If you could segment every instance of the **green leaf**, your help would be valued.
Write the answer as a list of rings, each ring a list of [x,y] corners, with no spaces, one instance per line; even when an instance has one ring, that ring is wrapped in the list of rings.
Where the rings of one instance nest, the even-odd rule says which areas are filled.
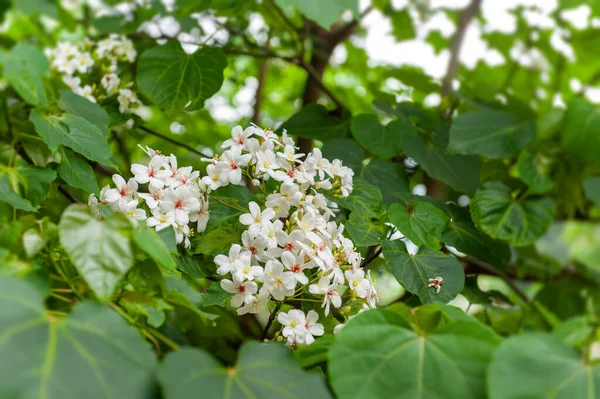
[[[325,2],[317,0],[276,0],[277,5],[284,8],[291,6],[295,7],[304,15],[309,19],[313,20],[323,27],[327,29],[341,17],[341,12],[347,9],[351,11],[355,17],[359,17],[359,8],[357,0],[329,0]]]
[[[350,236],[357,246],[367,246],[380,244],[385,239],[388,228],[381,221],[374,222],[368,217],[357,212],[352,212],[345,225]]]
[[[56,179],[56,172],[50,169],[26,164],[23,164],[16,167],[8,167],[0,164],[0,202],[6,202],[15,208],[33,212],[38,208],[42,201],[46,198],[50,188],[50,183]]]
[[[145,399],[152,396],[154,390],[153,371],[156,361],[150,346],[141,338],[137,331],[112,309],[99,303],[84,302],[74,306],[69,317],[61,318],[45,311],[43,304],[44,299],[42,294],[24,281],[6,276],[0,276],[0,291],[2,295],[2,304],[0,308],[0,366],[0,398],[40,398],[55,399],[64,398],[66,393],[70,397],[97,399],[122,397]]]
[[[378,188],[381,192],[383,196],[382,202],[387,205],[397,202],[401,192],[409,192],[408,177],[404,167],[401,163],[395,163],[377,158],[372,158],[362,172],[362,177],[367,181]]]
[[[49,71],[49,63],[47,58],[41,50],[36,46],[24,43],[19,43],[11,49],[4,61],[4,76],[23,99],[30,104],[35,105],[47,105],[47,99],[44,86],[41,78]]]
[[[477,192],[471,203],[471,210],[473,219],[479,228],[493,238],[504,240],[516,246],[525,246],[533,243],[542,236],[550,227],[554,219],[555,211],[554,203],[551,198],[535,196],[522,198],[513,198],[509,187],[500,182],[487,182]]]
[[[600,265],[598,261],[600,254],[600,225],[596,223],[587,221],[577,221],[571,220],[566,223],[561,238],[568,246],[568,255],[570,259],[579,262],[592,269],[600,270]]]
[[[574,398],[593,398],[598,391],[600,382],[600,367],[583,363],[580,354],[553,337],[545,334],[526,333],[521,335],[509,338],[500,346],[489,368],[488,379],[488,387],[492,399],[541,398],[569,399]]]
[[[516,116],[501,111],[484,111],[482,112],[473,112],[462,114],[455,118],[450,130],[450,138],[448,146],[448,152],[468,155],[473,154],[482,155],[491,158],[504,158],[513,156],[535,138],[535,121],[518,121]]]
[[[340,206],[368,217],[373,218],[378,217],[382,199],[382,195],[378,188],[370,184],[363,179],[359,178],[355,178],[353,181],[353,191],[347,198],[334,198],[335,202]]]
[[[484,262],[486,262],[500,269],[505,269],[509,263],[511,256],[510,248],[508,244],[502,241],[495,240],[478,230],[471,220],[471,216],[467,210],[454,205],[450,205],[446,208],[451,214],[451,219],[442,237],[443,243],[452,247],[463,253],[474,257]]]
[[[408,7],[398,12],[392,12],[390,16],[392,27],[392,33],[396,40],[399,42],[415,38],[416,33],[412,18],[409,12]]]
[[[115,214],[105,219],[100,220],[95,217],[87,206],[75,204],[68,207],[62,215],[59,226],[60,241],[77,270],[90,286],[98,298],[105,301],[109,300],[117,284],[133,265],[133,257],[129,235],[131,228],[130,222],[121,214]]]
[[[99,189],[94,171],[87,161],[79,157],[70,150],[64,148],[58,151],[60,151],[62,159],[57,169],[60,177],[68,184],[73,187],[87,191],[89,193],[98,193]]]
[[[393,204],[389,207],[388,214],[390,222],[396,226],[400,232],[418,246],[425,245],[433,249],[439,249],[441,246],[441,239],[442,233],[448,224],[449,218],[446,213],[435,206],[425,202],[417,202],[412,206],[407,207],[397,203]]]
[[[28,15],[35,14],[47,15],[47,16],[55,18],[57,17],[57,9],[56,5],[53,1],[49,0],[12,0],[16,9],[21,12]]]
[[[194,254],[202,254],[215,256],[219,254],[228,252],[230,245],[239,241],[241,233],[239,230],[238,226],[234,227],[232,226],[224,225],[207,233],[198,236],[193,240],[194,244],[192,247]]]
[[[321,140],[326,140],[348,136],[350,121],[350,113],[345,109],[341,116],[330,113],[322,104],[312,103],[303,108],[283,123],[279,130],[285,129],[295,136],[309,138],[315,138]]]
[[[87,99],[76,94],[70,90],[60,90],[60,100],[58,104],[64,111],[80,117],[95,125],[107,137],[109,133],[108,126],[110,122],[107,112],[99,105],[88,100]]]
[[[550,176],[550,170],[552,166],[552,159],[543,155],[544,154],[535,153],[525,150],[520,155],[514,170],[517,177],[518,177],[529,186],[531,192],[539,193],[543,193],[551,190],[553,186],[553,182]]]
[[[133,237],[134,241],[139,248],[147,254],[160,265],[166,269],[175,270],[177,265],[167,245],[155,230],[145,226],[141,226],[133,231]]]
[[[600,177],[592,177],[585,180],[583,185],[584,191],[586,198],[592,201],[596,206],[600,206]]]
[[[600,153],[600,112],[597,111],[595,106],[582,98],[577,98],[568,104],[563,126],[561,140],[564,150],[576,160],[582,163],[587,162],[591,162],[598,163],[598,153]]]
[[[329,160],[340,159],[343,163],[343,165],[349,167],[357,174],[358,174],[362,167],[362,163],[364,156],[364,151],[354,140],[341,138],[339,139],[334,139],[326,141],[323,146],[322,151],[323,156]]]
[[[215,306],[228,307],[232,294],[222,289],[222,287],[218,284],[213,284],[205,292],[200,295],[198,306],[203,307]]]
[[[371,114],[362,114],[353,118],[351,124],[351,131],[354,138],[365,148],[371,153],[384,159],[392,158],[402,152],[401,139],[403,135],[413,132],[413,127],[406,122],[397,120],[391,122],[384,126],[379,122],[379,118],[375,115]]]
[[[485,397],[485,381],[486,369],[500,340],[490,329],[475,321],[460,320],[439,328],[430,334],[422,336],[406,328],[406,323],[400,316],[384,310],[372,310],[358,315],[350,321],[337,336],[330,349],[328,368],[333,388],[338,397],[347,399],[412,398],[444,399],[449,398],[471,399]]]
[[[97,126],[78,116],[68,113],[60,115],[47,114],[38,109],[34,109],[31,113],[29,118],[44,141],[53,153],[62,145],[69,147],[90,160],[96,161],[110,166],[114,166],[111,160],[112,153],[107,143],[107,139]]]
[[[166,399],[197,399],[200,391],[203,397],[218,399],[257,398],[265,399],[294,398],[318,399],[331,397],[321,376],[303,371],[293,358],[290,350],[279,344],[264,344],[256,342],[246,342],[240,349],[236,365],[227,369],[206,352],[197,349],[185,348],[168,354],[158,372],[158,380],[162,387]]]
[[[417,134],[411,134],[403,136],[402,141],[403,148],[405,153],[423,167],[429,176],[441,180],[449,185],[456,190],[470,194],[474,193],[479,185],[479,178],[480,160],[477,156],[449,155],[445,154],[445,141],[447,144],[447,132],[443,130],[438,131],[431,144],[427,142],[426,138]]]
[[[416,255],[409,255],[403,240],[383,241],[383,255],[387,261],[389,269],[399,282],[410,292],[417,295],[422,303],[448,302],[461,292],[464,285],[464,271],[461,265],[455,257],[426,247],[421,247]],[[429,279],[442,277],[444,282],[438,295],[434,287],[429,287]]]
[[[137,83],[141,92],[147,96],[159,107],[174,111],[190,111],[200,109],[204,106],[204,102],[219,90],[223,82],[223,72],[227,64],[224,54],[220,49],[202,46],[193,54],[187,54],[178,42],[172,41],[145,51],[138,60]]]

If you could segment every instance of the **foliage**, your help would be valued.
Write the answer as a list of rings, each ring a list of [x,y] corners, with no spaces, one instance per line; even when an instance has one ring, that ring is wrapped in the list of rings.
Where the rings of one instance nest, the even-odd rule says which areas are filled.
[[[356,0],[170,1],[0,0],[0,287],[0,397],[183,398],[197,397],[258,398],[486,398],[596,397],[598,393],[600,248],[600,112],[589,89],[598,84],[597,18],[581,28],[570,23],[563,12],[585,4],[596,18],[600,13],[598,2],[563,0],[548,18],[552,26],[529,21],[537,9],[523,5],[511,10],[516,32],[495,31],[475,0],[463,11],[412,0],[401,7],[388,0],[374,0],[367,6]],[[373,14],[386,22],[394,42],[425,39],[437,52],[456,49],[462,31],[476,22],[487,46],[505,58],[501,66],[480,60],[472,67],[452,63],[442,78],[417,67],[381,64],[362,46]],[[423,23],[443,14],[457,26],[454,39],[439,29],[422,29]],[[573,55],[555,45],[566,40]]]

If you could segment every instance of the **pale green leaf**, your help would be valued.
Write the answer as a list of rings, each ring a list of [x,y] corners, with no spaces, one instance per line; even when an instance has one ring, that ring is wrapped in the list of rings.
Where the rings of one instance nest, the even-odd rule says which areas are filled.
[[[265,344],[257,342],[246,342],[240,349],[236,365],[228,368],[224,367],[208,353],[197,349],[185,348],[167,355],[158,373],[158,379],[163,389],[165,399],[197,399],[200,392],[203,397],[218,399],[258,398],[263,399],[297,398],[318,399],[331,397],[322,376],[308,373],[301,368],[292,357],[291,351],[280,344]]]
[[[105,301],[109,300],[116,286],[121,279],[133,265],[133,255],[129,236],[132,224],[121,214],[115,214],[105,219],[98,219],[86,205],[75,204],[68,207],[62,215],[59,226],[60,241],[77,270],[90,286],[98,298]]]
[[[87,161],[81,158],[70,150],[62,148],[60,151],[62,157],[61,162],[58,166],[57,170],[60,177],[72,187],[83,189],[89,193],[98,193],[99,191],[96,177],[94,171]]]
[[[583,98],[579,97],[568,104],[562,131],[561,142],[565,151],[577,161],[582,163],[588,161],[598,163],[598,155],[600,152],[600,114],[594,105]]]
[[[44,86],[41,78],[49,71],[49,63],[47,58],[41,50],[36,46],[25,43],[18,43],[10,51],[4,61],[4,76],[10,83],[20,96],[27,102],[33,105],[47,105],[47,99]]]
[[[33,398],[62,399],[66,397],[98,399],[118,398],[147,399],[155,389],[153,373],[156,360],[149,344],[143,341],[138,332],[117,313],[105,305],[88,302],[81,303],[72,308],[69,316],[63,318],[46,312],[43,306],[43,294],[25,282],[11,277],[0,276],[0,291],[2,298],[0,311],[0,398]]]
[[[277,5],[284,8],[291,6],[295,7],[304,15],[308,18],[313,20],[323,27],[327,29],[341,17],[342,11],[349,10],[353,13],[356,18],[359,14],[358,0],[330,0],[326,1],[312,0],[276,0]]]
[[[583,398],[595,398],[600,387],[600,368],[596,365],[585,364],[578,352],[562,343],[556,338],[549,335],[538,333],[528,333],[507,339],[499,348],[489,368],[488,379],[488,386],[491,399],[549,398],[560,399]]]
[[[134,241],[139,248],[147,254],[160,265],[167,269],[173,270],[177,268],[177,265],[168,246],[154,229],[144,226],[140,226],[133,231],[133,237]]]
[[[385,310],[373,310],[360,314],[348,322],[336,338],[330,349],[328,369],[332,386],[338,397],[348,399],[385,399],[389,398],[404,399],[424,398],[431,399],[444,399],[451,398],[472,399],[485,397],[485,381],[486,369],[500,340],[489,328],[475,321],[459,320],[438,328],[429,334],[422,336],[408,329],[406,323],[400,316]]]
[[[104,135],[108,136],[109,132],[108,127],[110,120],[106,111],[99,105],[90,101],[83,97],[76,94],[70,90],[60,90],[60,100],[58,104],[63,110],[74,115],[81,117],[99,128]]]
[[[593,202],[596,206],[600,206],[600,177],[592,177],[585,180],[583,186],[586,197]]]

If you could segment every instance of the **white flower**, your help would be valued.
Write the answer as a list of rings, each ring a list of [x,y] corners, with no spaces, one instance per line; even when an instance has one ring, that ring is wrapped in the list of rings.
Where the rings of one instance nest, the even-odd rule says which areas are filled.
[[[212,190],[215,190],[222,186],[221,181],[219,177],[219,173],[215,165],[211,164],[206,167],[207,176],[202,177],[202,181]]]
[[[289,343],[303,342],[305,336],[308,332],[305,326],[306,324],[306,319],[303,311],[297,309],[293,309],[286,313],[282,312],[278,313],[277,318],[280,324],[284,327],[281,334],[287,339]]]
[[[324,327],[321,323],[317,323],[319,316],[317,312],[313,310],[311,310],[307,313],[305,325],[306,332],[304,338],[304,344],[310,345],[314,340],[314,336],[322,336],[324,333]]]
[[[137,208],[139,201],[137,200],[132,200],[123,205],[121,202],[119,206],[121,211],[129,217],[132,222],[134,226],[137,226],[139,220],[145,220],[147,216],[145,210]]]
[[[216,170],[222,183],[226,184],[230,183],[235,184],[239,184],[241,181],[242,173],[241,168],[247,165],[251,159],[251,154],[246,154],[242,155],[240,147],[232,147],[231,149],[224,152],[221,159],[216,166]]]
[[[298,251],[301,247],[297,244],[303,241],[305,237],[304,231],[299,230],[294,230],[288,234],[282,230],[278,230],[276,234],[277,243],[283,248],[288,251]]]
[[[244,304],[248,304],[253,301],[253,295],[257,293],[258,288],[256,283],[249,281],[243,282],[234,278],[233,281],[225,279],[220,281],[221,287],[226,291],[235,295],[231,299],[231,306],[237,308]]]
[[[243,315],[249,313],[254,314],[258,313],[265,305],[269,299],[267,297],[259,295],[254,295],[245,305],[237,309],[237,315]]]
[[[152,185],[149,185],[149,193],[139,193],[139,196],[145,200],[149,208],[153,209],[157,207],[162,199],[164,194],[164,190],[162,188],[158,188]]]
[[[269,221],[275,217],[275,213],[272,209],[268,208],[261,212],[260,208],[256,202],[253,201],[249,203],[249,207],[250,213],[240,215],[239,220],[243,225],[249,226],[248,231],[252,234],[256,234],[260,229],[264,221]]]
[[[201,201],[201,205],[198,211],[190,213],[189,218],[191,222],[197,222],[197,227],[196,232],[204,232],[206,229],[207,223],[209,219],[208,206],[208,201]]]
[[[256,166],[258,174],[259,173],[272,175],[271,174],[279,167],[275,153],[271,150],[264,151],[258,151],[256,154],[257,162]]]
[[[151,210],[152,216],[148,218],[146,222],[149,227],[155,227],[157,232],[169,226],[175,226],[175,212],[162,212],[158,207]]]
[[[325,316],[328,316],[331,304],[336,308],[338,308],[341,306],[342,302],[340,295],[337,293],[335,285],[330,285],[330,282],[328,278],[324,276],[319,280],[318,284],[311,284],[309,287],[309,292],[315,295],[324,295],[322,307],[325,308],[324,312]]]
[[[90,85],[85,85],[83,88],[79,87],[75,88],[74,92],[79,95],[94,103],[98,102],[97,101],[96,98],[92,95],[93,89]]]
[[[106,201],[110,203],[122,200],[128,202],[132,200],[135,193],[137,193],[138,185],[136,181],[132,178],[126,183],[123,177],[115,173],[112,177],[113,181],[118,188],[111,189],[107,191],[104,197]],[[102,194],[101,197],[102,200]]]
[[[266,264],[263,277],[264,281],[263,289],[265,287],[275,300],[281,301],[287,296],[293,295],[296,284],[296,279],[292,272],[284,272],[284,267],[278,260],[269,260]]]
[[[74,61],[76,70],[80,73],[84,74],[88,72],[91,67],[93,66],[94,62],[90,54],[86,52],[87,53],[81,53],[77,56],[75,57]]]
[[[232,129],[231,134],[232,138],[227,140],[222,144],[222,148],[230,148],[228,147],[243,149],[245,144],[246,140],[250,137],[255,134],[255,128],[251,126],[243,130],[241,126],[236,126]]]
[[[277,155],[278,156],[284,159],[292,164],[299,162],[301,162],[300,160],[305,154],[301,153],[297,154],[295,151],[295,148],[291,145],[286,145],[284,148],[283,152],[278,152]]]
[[[161,210],[168,212],[173,210],[175,213],[175,219],[178,224],[183,225],[187,225],[189,222],[189,213],[196,212],[200,209],[200,203],[198,199],[193,197],[190,189],[186,186],[180,186],[175,189],[170,187],[164,192],[163,200],[160,205]]]
[[[242,232],[242,242],[244,246],[251,254],[255,258],[260,261],[267,261],[269,258],[265,254],[265,249],[267,246],[267,241],[265,237],[258,235],[254,235],[247,231]]]
[[[231,272],[235,267],[235,262],[240,262],[240,258],[243,256],[247,256],[250,258],[248,251],[240,254],[241,246],[237,244],[233,244],[229,251],[229,255],[227,256],[220,254],[215,257],[214,261],[219,267],[216,272],[221,275],[224,275]],[[246,263],[246,261],[242,259],[242,263]],[[250,260],[247,261],[250,262]]]
[[[149,165],[147,166],[140,164],[132,164],[130,169],[136,181],[140,184],[150,183],[150,185],[156,188],[161,188],[165,185],[164,181],[158,178],[160,169],[164,163],[164,159],[161,155],[156,155],[151,158]]]
[[[81,79],[82,78],[69,76],[68,75],[63,77],[63,82],[68,85],[71,90],[75,92],[81,90],[80,87],[81,83]]]
[[[365,274],[363,269],[356,270],[345,270],[345,276],[348,282],[349,288],[354,291],[359,298],[366,298],[369,293],[370,284],[368,280],[364,278]]]
[[[140,101],[137,97],[136,93],[129,89],[119,89],[119,95],[117,99],[119,103],[119,113],[126,113],[130,111],[130,108],[134,107],[141,105]]]
[[[306,267],[306,266],[303,260],[305,256],[296,256],[288,251],[286,251],[281,254],[281,260],[284,266],[293,273],[297,281],[301,284],[307,284],[309,280],[303,271]]]
[[[120,83],[120,79],[115,73],[111,73],[102,77],[101,82],[102,85],[106,91],[108,95],[110,95],[115,94],[118,90]]]
[[[233,269],[231,273],[235,278],[241,281],[247,280],[262,279],[263,274],[264,270],[261,266],[252,266],[250,262],[250,258],[245,257],[240,259],[240,261],[235,263]]]

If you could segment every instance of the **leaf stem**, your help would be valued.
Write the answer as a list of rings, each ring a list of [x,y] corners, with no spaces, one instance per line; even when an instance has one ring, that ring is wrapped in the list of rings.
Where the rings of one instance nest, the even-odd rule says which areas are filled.
[[[158,137],[179,147],[184,148],[191,152],[193,152],[203,157],[208,158],[213,158],[205,153],[196,149],[188,144],[180,142],[170,137],[157,132],[148,128],[144,126],[140,126],[138,129],[156,137]]]

